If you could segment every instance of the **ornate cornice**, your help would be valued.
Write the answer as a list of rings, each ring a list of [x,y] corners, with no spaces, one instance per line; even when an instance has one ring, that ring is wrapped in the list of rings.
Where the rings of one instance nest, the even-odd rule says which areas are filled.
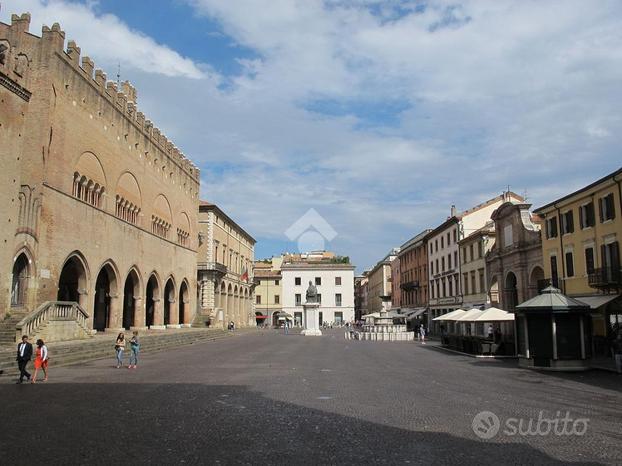
[[[21,86],[14,81],[6,75],[0,71],[0,84],[16,95],[23,99],[24,101],[29,102],[31,96],[31,92]]]

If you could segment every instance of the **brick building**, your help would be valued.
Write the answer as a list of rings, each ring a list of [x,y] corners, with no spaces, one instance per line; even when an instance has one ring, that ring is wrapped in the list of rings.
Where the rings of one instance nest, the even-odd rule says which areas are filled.
[[[65,49],[65,34],[58,24],[43,27],[40,37],[29,33],[30,15],[12,16],[11,25],[0,23],[0,56],[1,138],[3,219],[0,276],[0,318],[9,313],[14,320],[39,308],[46,323],[63,313],[74,316],[77,332],[189,325],[194,319],[196,296],[196,265],[199,170],[137,108],[137,91],[126,81],[119,88],[70,40]]]

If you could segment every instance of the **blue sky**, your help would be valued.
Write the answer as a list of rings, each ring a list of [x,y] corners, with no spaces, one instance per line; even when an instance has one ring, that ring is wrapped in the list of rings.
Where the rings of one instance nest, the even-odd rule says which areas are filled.
[[[138,87],[138,106],[202,171],[202,197],[220,205],[258,240],[256,255],[262,257],[297,248],[283,232],[312,207],[338,232],[328,247],[350,257],[361,271],[423,229],[444,221],[452,204],[463,210],[502,192],[508,185],[538,207],[620,167],[622,75],[622,2],[602,0],[597,8],[581,0],[523,1],[495,0],[450,1],[302,0],[201,0],[149,1],[3,0],[0,20],[7,22],[11,13],[32,12],[31,32],[39,34],[41,25],[58,21],[66,32],[113,80],[120,62],[122,79],[129,79]]]

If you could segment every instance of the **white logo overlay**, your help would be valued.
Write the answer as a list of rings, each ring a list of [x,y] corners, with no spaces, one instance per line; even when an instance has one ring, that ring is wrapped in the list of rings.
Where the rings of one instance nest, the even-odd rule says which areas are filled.
[[[325,250],[325,241],[331,241],[337,236],[337,232],[331,226],[315,209],[311,208],[284,232],[290,241],[297,241],[298,250],[302,253],[307,252]]]
[[[481,439],[488,440],[494,437],[498,434],[500,427],[500,421],[497,415],[489,411],[483,411],[475,415],[472,422],[472,428],[475,434]]]
[[[539,411],[537,418],[508,418],[502,423],[500,419],[495,413],[488,411],[483,411],[476,414],[472,421],[472,429],[476,436],[484,440],[489,440],[500,434],[507,436],[546,436],[550,435],[561,436],[583,436],[587,431],[589,422],[589,418],[580,418],[572,419],[568,410],[562,418],[561,411],[557,411],[555,416],[551,418],[547,418],[543,411]]]

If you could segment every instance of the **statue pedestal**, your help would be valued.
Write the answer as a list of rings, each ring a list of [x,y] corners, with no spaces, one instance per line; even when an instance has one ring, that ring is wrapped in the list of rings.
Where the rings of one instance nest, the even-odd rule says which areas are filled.
[[[301,331],[301,334],[307,336],[321,336],[322,334],[319,323],[319,303],[307,303],[303,304],[305,329]]]

